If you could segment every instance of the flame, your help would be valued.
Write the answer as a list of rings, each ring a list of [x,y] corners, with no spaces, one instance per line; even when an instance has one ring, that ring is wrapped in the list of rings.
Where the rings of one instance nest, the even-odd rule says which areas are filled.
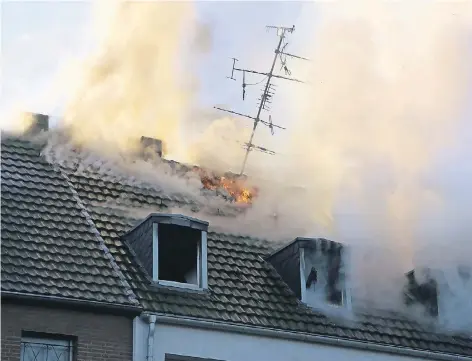
[[[234,200],[236,203],[243,204],[252,204],[253,200],[257,194],[257,188],[246,185],[244,180],[236,176],[232,177],[226,176],[219,176],[211,174],[203,170],[198,169],[203,186],[207,189],[212,190],[224,189]]]

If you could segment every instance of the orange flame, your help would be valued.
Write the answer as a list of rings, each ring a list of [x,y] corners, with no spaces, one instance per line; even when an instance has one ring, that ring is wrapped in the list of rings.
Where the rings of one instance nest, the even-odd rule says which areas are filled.
[[[244,180],[236,178],[236,175],[234,178],[230,177],[211,175],[207,173],[202,170],[199,170],[201,181],[204,187],[205,188],[210,190],[225,189],[228,193],[235,201],[236,203],[245,204],[251,204],[254,198],[257,194],[257,189],[254,187],[250,187],[245,184]]]

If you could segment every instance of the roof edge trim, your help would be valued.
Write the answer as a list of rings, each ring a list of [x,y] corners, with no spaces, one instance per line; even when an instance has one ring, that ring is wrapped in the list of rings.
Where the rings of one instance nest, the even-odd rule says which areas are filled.
[[[190,327],[213,330],[239,333],[249,335],[268,337],[290,340],[312,343],[319,343],[333,346],[349,348],[366,350],[374,352],[380,352],[398,355],[404,355],[422,359],[427,358],[431,360],[444,361],[472,361],[472,357],[459,354],[450,354],[425,350],[360,341],[322,335],[305,333],[253,326],[247,326],[211,320],[177,316],[148,312],[144,312],[142,316],[156,315],[157,319],[157,323]]]
[[[188,216],[180,214],[160,213],[150,213],[147,217],[142,220],[126,232],[126,234],[130,233],[137,228],[142,224],[150,220],[161,224],[171,224],[196,229],[201,231],[208,232],[209,222]]]
[[[330,240],[323,237],[296,237],[295,239],[284,245],[283,245],[265,257],[266,260],[270,260],[269,259],[277,254],[282,251],[296,243],[301,242],[309,242],[324,241],[342,246],[342,244],[341,243]],[[304,244],[303,246],[302,244],[302,248],[305,248]]]

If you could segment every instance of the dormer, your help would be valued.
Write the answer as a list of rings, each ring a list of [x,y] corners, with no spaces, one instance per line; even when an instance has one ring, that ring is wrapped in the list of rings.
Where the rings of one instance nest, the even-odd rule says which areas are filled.
[[[296,238],[296,239],[271,255],[267,259],[298,298],[300,300],[309,306],[316,308],[327,306],[344,307],[351,308],[350,294],[346,276],[347,250],[342,244],[320,238]]]
[[[165,214],[153,213],[134,227],[122,237],[133,251],[154,284],[165,286],[203,290],[208,288],[207,273],[207,239],[208,223],[194,218],[176,214]]]
[[[414,269],[405,274],[406,280],[403,293],[404,301],[407,306],[416,305],[421,305],[423,308],[425,313],[431,316],[436,317],[438,314],[438,286],[429,269],[420,269],[421,277],[420,275],[421,280],[418,281],[417,273]]]
[[[448,322],[458,328],[463,327],[472,329],[472,320],[462,315],[467,315],[472,313],[472,302],[470,302],[472,295],[472,267],[464,265],[454,265],[438,269],[426,268],[428,267],[418,268],[407,273],[403,292],[405,304],[408,306],[416,305],[423,309],[424,314],[434,317],[442,324],[449,326]]]

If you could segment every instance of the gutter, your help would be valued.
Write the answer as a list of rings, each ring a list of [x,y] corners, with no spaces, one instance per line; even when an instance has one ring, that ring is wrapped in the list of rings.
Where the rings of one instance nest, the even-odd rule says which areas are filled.
[[[442,361],[472,361],[472,356],[464,356],[416,349],[398,346],[394,346],[339,338],[305,333],[301,332],[284,331],[270,328],[265,328],[254,326],[244,326],[232,323],[226,323],[215,321],[203,320],[194,318],[169,316],[164,314],[156,314],[146,313],[147,317],[156,316],[156,321],[162,324],[173,325],[217,331],[230,332],[256,336],[276,338],[311,343],[316,343],[339,347],[358,349],[362,350],[408,356],[423,359]]]
[[[126,313],[139,314],[143,310],[139,307],[132,305],[123,305],[104,302],[86,300],[74,299],[59,296],[41,295],[8,291],[0,291],[1,298],[10,299],[15,299],[27,301],[35,301],[33,302],[42,301],[57,304],[69,305],[86,307],[93,308],[104,308],[109,310],[118,311],[122,313]]]

